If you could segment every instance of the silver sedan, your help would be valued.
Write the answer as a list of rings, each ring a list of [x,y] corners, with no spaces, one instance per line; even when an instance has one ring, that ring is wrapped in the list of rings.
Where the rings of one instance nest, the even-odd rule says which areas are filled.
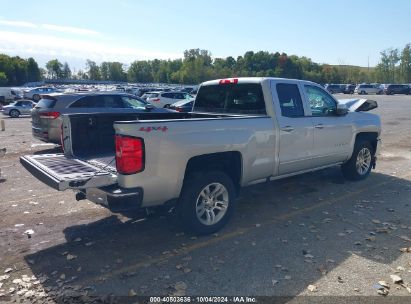
[[[16,118],[20,116],[21,115],[30,115],[31,111],[35,104],[33,101],[29,100],[21,99],[23,100],[18,100],[13,103],[9,105],[3,106],[2,111],[4,115],[8,115],[14,118]]]

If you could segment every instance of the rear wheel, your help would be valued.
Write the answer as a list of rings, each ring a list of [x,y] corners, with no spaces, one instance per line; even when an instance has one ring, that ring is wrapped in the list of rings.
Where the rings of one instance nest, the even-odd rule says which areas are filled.
[[[170,104],[166,104],[165,106],[164,104],[164,108],[170,108]]]
[[[34,94],[33,96],[33,100],[37,102],[40,100],[40,95],[38,94]]]
[[[368,141],[360,141],[355,144],[354,150],[352,156],[348,162],[342,165],[342,172],[345,178],[349,180],[355,180],[353,181],[365,179],[370,173],[373,165],[374,157],[374,153],[373,149],[371,145]]]
[[[14,109],[10,111],[9,114],[10,116],[14,118],[18,118],[20,116],[20,112],[17,110]]]
[[[218,231],[226,224],[233,213],[235,208],[235,188],[231,178],[224,173],[219,171],[210,171],[188,176],[187,181],[185,182],[177,209],[187,232],[202,235],[210,234]]]

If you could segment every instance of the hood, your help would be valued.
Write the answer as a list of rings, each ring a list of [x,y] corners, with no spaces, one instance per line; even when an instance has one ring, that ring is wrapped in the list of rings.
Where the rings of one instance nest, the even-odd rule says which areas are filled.
[[[350,112],[354,112],[369,111],[374,109],[378,107],[378,105],[376,101],[367,99],[362,99],[356,98],[358,99],[340,99],[339,98],[338,103],[343,104],[345,104]]]

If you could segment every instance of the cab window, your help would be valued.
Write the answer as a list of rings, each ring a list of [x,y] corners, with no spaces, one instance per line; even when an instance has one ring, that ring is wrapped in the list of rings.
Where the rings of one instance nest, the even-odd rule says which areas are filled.
[[[304,110],[302,101],[298,87],[296,84],[280,83],[276,85],[276,87],[279,100],[281,111],[282,116],[287,117],[304,117]]]
[[[305,85],[305,90],[311,110],[313,116],[334,116],[336,112],[336,108],[337,106],[335,100],[326,92],[318,87],[309,85]]]

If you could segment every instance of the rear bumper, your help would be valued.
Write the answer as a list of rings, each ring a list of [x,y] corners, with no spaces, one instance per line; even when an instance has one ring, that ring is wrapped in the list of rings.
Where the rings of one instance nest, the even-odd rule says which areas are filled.
[[[114,212],[137,209],[141,208],[143,202],[144,192],[141,187],[133,188],[122,188],[115,184],[116,185],[107,186],[99,188],[90,188],[80,191],[80,193],[84,194],[85,198],[95,203],[103,206]]]
[[[45,142],[49,142],[48,132],[43,130],[44,129],[32,127],[32,133],[33,137],[40,140]]]

